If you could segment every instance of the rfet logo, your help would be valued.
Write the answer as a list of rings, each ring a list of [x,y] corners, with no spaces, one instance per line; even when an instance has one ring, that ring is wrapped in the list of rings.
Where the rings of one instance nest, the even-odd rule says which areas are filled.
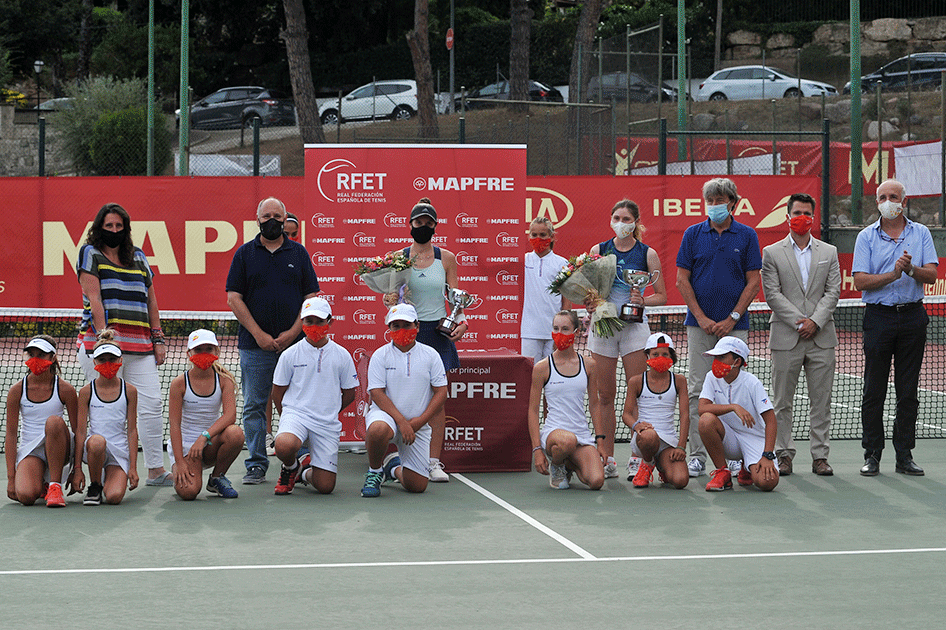
[[[409,225],[407,216],[398,215],[392,212],[385,215],[383,219],[383,222],[386,227],[395,229],[404,228],[406,229]]]
[[[366,349],[361,347],[357,347],[352,353],[353,360],[356,364],[363,360],[366,360],[368,357],[368,353]]]
[[[510,311],[506,309],[500,309],[495,313],[496,321],[502,324],[519,324],[519,312],[515,311]]]
[[[475,295],[473,300],[464,310],[466,311],[475,310],[479,308],[483,303],[483,299]]]
[[[353,314],[353,318],[356,324],[373,325],[376,323],[376,313],[366,311],[362,309],[357,309]]]
[[[511,235],[506,232],[501,232],[496,235],[496,241],[497,245],[504,247],[508,247],[519,248],[519,236],[515,236]]]
[[[478,221],[479,217],[470,215],[464,212],[458,214],[455,219],[457,226],[463,228],[478,228]]]
[[[321,251],[319,251],[312,254],[312,261],[315,266],[322,267],[335,267],[335,256],[326,254]]]
[[[457,265],[467,267],[478,267],[478,255],[470,254],[465,251],[461,251],[456,254]]]
[[[527,192],[525,212],[526,233],[533,219],[544,216],[550,219],[556,229],[564,225],[572,218],[574,212],[574,206],[570,199],[561,193],[547,188],[527,187]]]
[[[318,296],[326,300],[329,304],[334,305],[335,301],[335,295],[331,294],[319,293]]]
[[[363,279],[362,275],[356,273],[356,274],[353,275],[353,280],[356,285],[363,286],[367,286]]]
[[[500,270],[496,275],[496,280],[498,284],[505,286],[518,286],[519,282],[519,275],[517,274],[510,273],[504,270]]]
[[[376,237],[367,235],[363,232],[356,232],[352,238],[353,244],[358,247],[365,247],[376,248]]]
[[[348,201],[364,197],[363,193],[377,193],[383,191],[387,173],[373,172],[360,172],[354,163],[346,159],[338,158],[326,162],[319,171],[317,178],[318,189],[323,198],[334,203],[339,200]]]
[[[321,213],[317,213],[312,216],[310,221],[313,226],[317,228],[334,228],[335,217],[325,215]]]
[[[386,329],[383,335],[384,342],[386,343],[390,343],[393,339],[391,335],[391,331],[390,329]]]

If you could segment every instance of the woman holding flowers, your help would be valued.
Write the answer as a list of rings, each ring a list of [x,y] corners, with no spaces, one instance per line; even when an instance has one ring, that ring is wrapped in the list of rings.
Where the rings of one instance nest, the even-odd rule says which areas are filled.
[[[644,228],[641,224],[639,206],[633,201],[624,198],[611,209],[611,227],[615,236],[591,248],[591,255],[615,255],[617,260],[616,270],[608,300],[620,311],[622,304],[629,303],[657,306],[666,304],[667,296],[659,258],[655,250],[639,240]],[[644,349],[650,330],[645,316],[643,323],[625,322],[623,328],[610,337],[598,335],[593,328],[589,332],[588,346],[598,367],[597,394],[604,437],[602,450],[606,455],[605,476],[611,478],[619,476],[614,458],[616,374],[618,356],[622,360],[626,378],[643,373],[646,368]],[[630,287],[623,279],[623,270],[658,272],[654,284],[654,294],[644,297],[638,289]],[[585,306],[594,311],[594,299],[588,299]]]

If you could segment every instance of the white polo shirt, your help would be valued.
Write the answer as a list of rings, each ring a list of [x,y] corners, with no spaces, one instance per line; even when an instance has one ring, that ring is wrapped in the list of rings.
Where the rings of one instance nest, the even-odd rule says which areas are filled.
[[[567,264],[567,259],[550,251],[545,257],[540,257],[533,251],[524,255],[524,273],[523,277],[524,295],[520,337],[524,339],[551,339],[552,320],[555,314],[561,310],[562,299],[560,295],[549,293],[548,287],[562,268]]]
[[[418,342],[407,352],[402,352],[391,342],[375,351],[370,360],[368,371],[368,390],[383,388],[395,407],[408,419],[420,416],[426,409],[433,395],[432,387],[447,386],[447,379],[442,360],[437,352],[431,347]],[[429,430],[429,424],[423,428]]]
[[[331,340],[321,348],[316,348],[303,338],[280,355],[273,377],[273,385],[288,386],[282,402],[284,410],[290,410],[317,426],[336,432],[341,431],[342,425],[338,418],[341,408],[341,390],[358,388],[359,383],[354,363],[349,352]]]
[[[741,369],[738,375],[732,383],[726,383],[724,379],[714,377],[711,371],[706,376],[700,398],[710,400],[715,404],[738,404],[754,416],[755,422],[752,428],[746,427],[735,413],[730,412],[720,416],[720,420],[729,428],[736,432],[765,439],[765,424],[761,414],[774,408],[763,385],[759,379],[750,373]]]

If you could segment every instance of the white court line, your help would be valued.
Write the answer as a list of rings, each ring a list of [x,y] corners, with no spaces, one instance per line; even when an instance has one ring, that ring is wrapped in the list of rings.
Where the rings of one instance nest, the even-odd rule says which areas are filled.
[[[665,556],[645,556],[570,558],[536,558],[481,560],[419,561],[382,562],[240,565],[155,567],[13,570],[0,571],[1,576],[84,574],[107,574],[189,572],[202,571],[214,572],[225,571],[238,571],[365,568],[457,566],[514,565],[569,563],[632,562],[678,561],[699,560],[826,557],[930,553],[946,553],[946,547],[930,548],[841,550],[827,551],[773,552],[714,554],[700,554]]]
[[[503,508],[561,544],[586,560],[593,560],[597,558],[585,550],[581,547],[567,539],[538,521],[462,475],[457,473],[453,473],[454,477],[466,485]]]

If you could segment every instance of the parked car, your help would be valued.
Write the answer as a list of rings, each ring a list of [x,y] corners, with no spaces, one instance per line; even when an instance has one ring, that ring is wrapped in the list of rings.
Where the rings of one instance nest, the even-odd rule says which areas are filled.
[[[70,109],[74,109],[75,105],[75,99],[72,97],[61,97],[47,100],[42,102],[38,107],[39,110],[55,112]]]
[[[506,79],[486,86],[467,94],[466,99],[509,100],[510,96],[509,83]],[[560,103],[564,102],[563,96],[557,89],[533,80],[529,80],[529,100],[539,102],[555,102]],[[466,104],[467,109],[485,108],[494,106],[493,104],[468,100]],[[459,110],[461,106],[461,99],[456,99],[455,109]]]
[[[600,98],[602,102],[630,100],[637,102],[656,102],[659,92],[663,91],[663,101],[675,101],[677,97],[677,90],[665,87],[661,88],[635,73],[613,72],[599,76],[595,75],[589,80],[587,95],[590,101],[599,102],[599,84],[600,86]]]
[[[319,115],[323,125],[331,125],[356,120],[368,120],[378,118],[389,118],[393,120],[407,120],[414,116],[417,110],[417,88],[415,80],[385,80],[363,85],[342,98],[339,111],[339,101],[335,99],[324,102],[319,108]]]
[[[754,65],[733,67],[717,71],[701,83],[693,99],[697,101],[785,98],[798,97],[800,89],[801,96],[837,95],[836,88],[826,83],[804,79],[799,79],[786,72],[771,67]]]
[[[876,88],[876,84],[880,81],[882,90],[895,91],[903,91],[908,89],[908,83],[916,90],[939,90],[941,85],[941,72],[946,70],[946,52],[927,52],[909,55],[898,59],[885,65],[873,73],[861,77],[861,92],[873,92]],[[841,89],[844,94],[850,94],[850,81]]]
[[[259,119],[261,126],[291,126],[296,124],[295,110],[293,102],[289,96],[279,91],[256,86],[237,86],[220,89],[193,104],[190,111],[190,127],[196,129],[233,129],[252,125],[253,119]],[[179,109],[176,113],[179,121]]]

